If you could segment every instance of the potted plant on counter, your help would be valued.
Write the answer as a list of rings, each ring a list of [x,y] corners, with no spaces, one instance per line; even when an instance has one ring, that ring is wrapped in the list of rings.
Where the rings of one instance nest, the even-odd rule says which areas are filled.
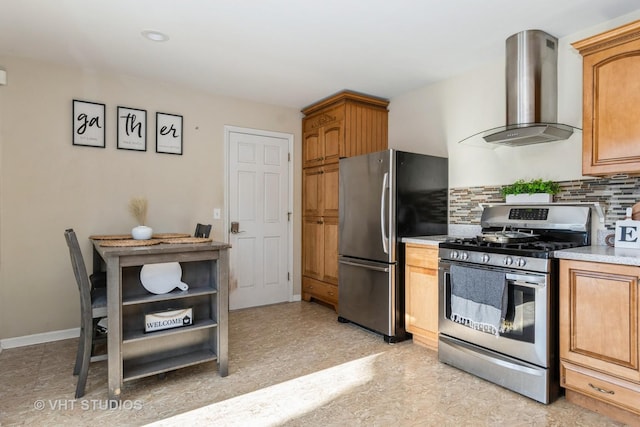
[[[506,199],[506,204],[523,203],[551,203],[554,195],[560,192],[560,187],[558,183],[551,181],[545,181],[541,179],[535,179],[528,181],[521,179],[509,185],[502,187],[502,193]]]

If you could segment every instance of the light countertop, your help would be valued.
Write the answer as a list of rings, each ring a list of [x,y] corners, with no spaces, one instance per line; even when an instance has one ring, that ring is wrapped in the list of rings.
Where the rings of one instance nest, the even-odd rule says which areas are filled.
[[[556,251],[554,253],[555,258],[597,262],[636,266],[640,266],[640,249],[615,248],[603,245],[594,245]]]
[[[403,237],[401,240],[402,243],[408,243],[426,245],[433,245],[437,246],[441,242],[445,241],[449,236],[445,235],[433,235],[431,236],[425,236]]]

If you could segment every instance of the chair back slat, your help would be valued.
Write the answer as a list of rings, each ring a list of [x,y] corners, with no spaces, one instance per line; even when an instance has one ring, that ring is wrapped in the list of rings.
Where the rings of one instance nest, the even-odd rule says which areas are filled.
[[[198,223],[195,230],[194,235],[194,237],[208,238],[210,234],[212,228],[211,224],[202,224]]]
[[[84,261],[76,235],[73,229],[67,229],[64,234],[69,250],[71,261],[74,274],[80,294],[81,310],[82,319],[87,318],[91,321],[92,312],[91,291],[91,284],[85,267]]]

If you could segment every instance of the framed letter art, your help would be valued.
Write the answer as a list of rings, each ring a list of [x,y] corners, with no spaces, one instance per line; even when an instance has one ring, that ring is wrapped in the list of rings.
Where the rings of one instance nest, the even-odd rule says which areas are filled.
[[[146,117],[146,110],[117,106],[117,148],[121,149],[142,151],[146,151],[147,132]]]
[[[72,124],[73,136],[72,141],[73,145],[89,146],[105,148],[105,104],[77,100],[73,100],[72,113]]]
[[[183,119],[181,115],[176,115],[157,112],[156,115],[156,152],[182,155],[182,141]]]

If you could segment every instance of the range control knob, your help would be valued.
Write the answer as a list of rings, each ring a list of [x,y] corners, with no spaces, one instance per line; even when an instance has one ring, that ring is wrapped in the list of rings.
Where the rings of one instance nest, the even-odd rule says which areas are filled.
[[[450,252],[450,257],[453,259],[458,259],[459,255],[459,252],[456,250],[454,250]]]
[[[488,263],[490,259],[490,256],[487,254],[483,254],[481,258],[481,261],[484,263]]]
[[[510,266],[511,265],[512,265],[514,260],[513,259],[511,256],[507,256],[504,260],[504,265]]]
[[[468,253],[466,252],[462,252],[460,258],[462,260],[467,260],[469,257]]]
[[[526,260],[522,258],[518,258],[516,261],[516,265],[519,267],[524,267],[526,264]]]

